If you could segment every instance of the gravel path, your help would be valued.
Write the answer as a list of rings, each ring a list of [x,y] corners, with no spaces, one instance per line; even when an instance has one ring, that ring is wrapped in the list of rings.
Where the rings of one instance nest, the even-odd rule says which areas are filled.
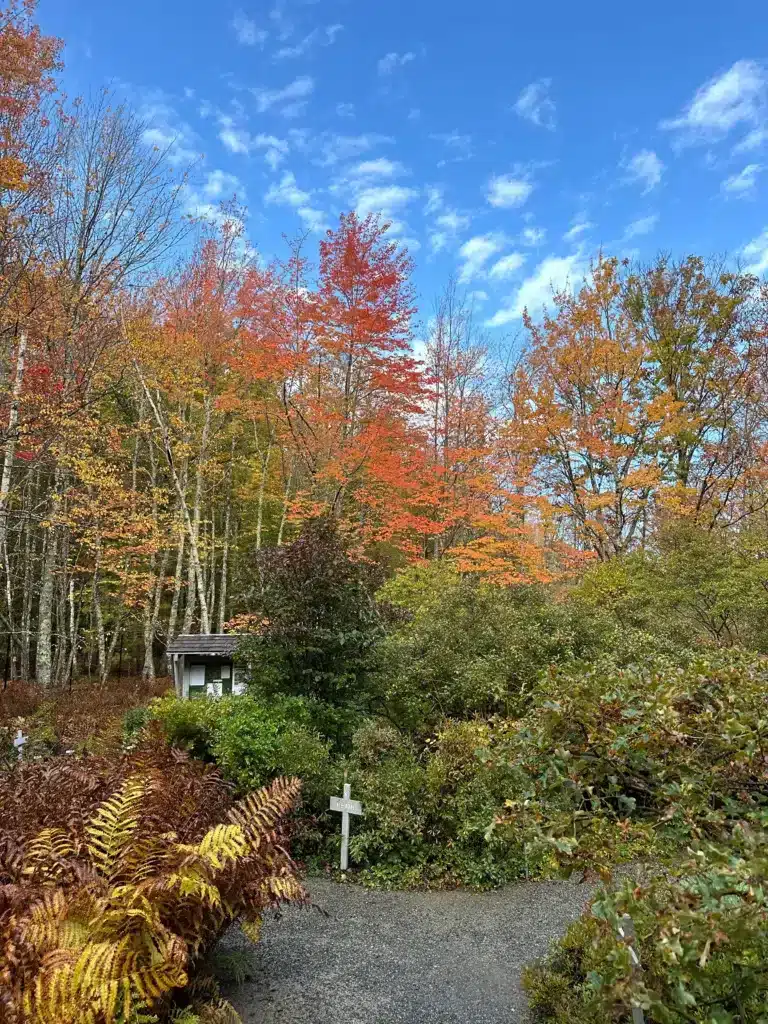
[[[549,944],[582,909],[591,894],[591,886],[566,882],[522,883],[489,893],[451,892],[373,892],[351,884],[341,885],[325,879],[313,879],[308,886],[317,909],[288,909],[280,919],[265,921],[262,941],[255,951],[257,975],[228,995],[247,1024],[478,1024],[525,1021],[527,1003],[520,987],[521,967],[545,953]],[[246,941],[240,933],[231,933],[224,942],[234,946]]]

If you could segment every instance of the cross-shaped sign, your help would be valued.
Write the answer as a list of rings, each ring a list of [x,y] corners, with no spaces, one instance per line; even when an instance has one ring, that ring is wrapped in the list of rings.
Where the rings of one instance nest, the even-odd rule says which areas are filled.
[[[349,830],[349,814],[362,815],[362,806],[359,801],[351,799],[351,785],[344,782],[343,798],[335,797],[330,797],[330,810],[342,813],[342,827],[341,832],[342,836],[340,865],[342,871],[346,871],[348,866]]]
[[[23,746],[27,743],[28,737],[24,735],[21,729],[19,729],[13,741],[14,748],[15,748],[19,759],[21,760],[23,755]]]

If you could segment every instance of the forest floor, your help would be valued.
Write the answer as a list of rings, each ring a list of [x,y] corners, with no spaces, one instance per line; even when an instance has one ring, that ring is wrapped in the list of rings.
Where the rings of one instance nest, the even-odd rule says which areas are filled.
[[[594,889],[591,885],[557,881],[521,883],[494,891],[382,892],[316,878],[308,883],[313,907],[287,909],[278,919],[265,920],[262,941],[255,949],[254,977],[227,994],[247,1024],[454,1024],[497,1024],[527,1020],[527,1001],[519,983],[523,966],[545,954],[549,945],[583,909]],[[225,946],[244,946],[249,942],[235,930],[224,939]]]

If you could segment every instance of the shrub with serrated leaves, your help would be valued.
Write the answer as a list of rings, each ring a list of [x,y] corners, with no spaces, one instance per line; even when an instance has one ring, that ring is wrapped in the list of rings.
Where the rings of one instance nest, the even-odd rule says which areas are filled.
[[[768,799],[768,660],[732,650],[692,661],[686,668],[660,664],[622,669],[604,663],[579,672],[557,671],[539,688],[533,709],[519,723],[500,723],[495,747],[487,756],[507,762],[513,781],[505,808],[496,826],[515,843],[524,843],[541,873],[578,867],[608,871],[612,863],[677,850],[698,839],[722,840],[745,815],[762,809]]]
[[[192,761],[182,753],[154,746],[143,748],[113,763],[105,759],[71,759],[22,765],[0,779],[3,833],[0,839],[0,1003],[3,1020],[13,1024],[125,1024],[164,1018],[177,994],[181,1007],[205,1020],[235,1019],[224,1001],[202,999],[199,980],[189,989],[191,972],[225,927],[235,920],[258,927],[264,908],[304,896],[281,836],[282,821],[295,804],[300,786],[298,780],[279,780],[234,804],[228,787],[214,769]]]
[[[643,1007],[648,1024],[758,1024],[765,1021],[768,1002],[768,891],[764,884],[768,869],[768,843],[764,830],[766,823],[758,817],[753,828],[738,828],[727,845],[701,844],[684,863],[642,885],[627,882],[616,891],[599,895],[586,915],[571,927],[545,960],[527,970],[524,980],[536,1020],[545,1024],[619,1024],[631,1019],[631,1006]],[[633,972],[628,945],[618,936],[619,918],[629,913],[637,934],[636,947],[642,970]]]

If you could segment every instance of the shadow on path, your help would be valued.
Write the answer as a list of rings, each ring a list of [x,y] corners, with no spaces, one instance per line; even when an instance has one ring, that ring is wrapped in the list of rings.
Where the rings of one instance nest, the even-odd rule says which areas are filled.
[[[492,892],[377,892],[316,878],[308,884],[314,904],[329,916],[312,909],[288,909],[280,919],[265,921],[262,942],[256,949],[257,975],[228,995],[247,1024],[484,1024],[525,1021],[527,1003],[519,985],[522,966],[545,953],[549,944],[581,911],[592,892],[591,886],[566,882],[522,883]],[[234,945],[246,942],[240,933],[230,933],[224,943]]]

